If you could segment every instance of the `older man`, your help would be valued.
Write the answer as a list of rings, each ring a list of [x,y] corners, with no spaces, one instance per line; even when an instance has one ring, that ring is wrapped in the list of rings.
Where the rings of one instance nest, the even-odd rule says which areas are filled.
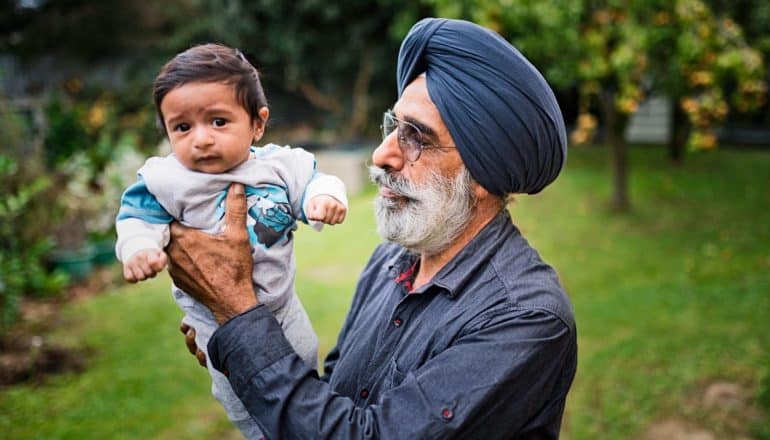
[[[505,207],[508,194],[538,192],[557,177],[566,157],[566,138],[562,117],[550,88],[534,67],[511,45],[494,33],[469,22],[428,18],[415,25],[401,46],[398,68],[399,100],[383,119],[383,141],[373,153],[371,174],[379,189],[376,205],[378,230],[385,240],[375,251],[360,278],[352,304],[335,347],[325,360],[323,378],[304,364],[281,333],[280,327],[267,308],[259,305],[252,292],[242,189],[235,185],[228,196],[226,234],[214,238],[177,225],[172,228],[171,272],[176,283],[208,305],[221,325],[208,344],[213,365],[228,376],[233,387],[268,438],[557,438],[567,393],[576,370],[576,332],[571,305],[554,272],[529,245],[512,222]]]

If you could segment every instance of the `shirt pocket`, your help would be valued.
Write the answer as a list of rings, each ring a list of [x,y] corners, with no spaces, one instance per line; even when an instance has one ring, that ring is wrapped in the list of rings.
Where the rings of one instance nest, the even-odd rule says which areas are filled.
[[[395,358],[391,360],[391,361],[384,385],[385,385],[385,389],[391,389],[396,387],[400,385],[406,377],[406,373],[402,371],[397,362]]]

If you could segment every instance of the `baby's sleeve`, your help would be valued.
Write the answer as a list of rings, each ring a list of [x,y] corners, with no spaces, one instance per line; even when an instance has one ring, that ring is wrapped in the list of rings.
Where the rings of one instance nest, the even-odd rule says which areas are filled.
[[[129,187],[121,197],[121,203],[116,222],[117,239],[116,248],[116,255],[119,261],[124,262],[137,252],[144,249],[163,249],[169,242],[169,223],[174,220],[149,191],[143,179],[140,175],[138,181]]]
[[[322,229],[323,223],[319,221],[307,220],[306,214],[310,200],[319,195],[327,195],[333,197],[345,206],[346,210],[348,207],[348,200],[346,194],[346,189],[344,184],[341,179],[333,175],[326,174],[316,171],[306,188],[304,194],[302,206],[301,220],[306,223],[314,229],[318,231]]]
[[[273,167],[280,177],[286,188],[294,217],[298,220],[311,225],[316,229],[320,230],[321,222],[308,222],[305,213],[306,208],[310,199],[321,194],[327,194],[337,199],[347,207],[347,200],[345,187],[343,182],[335,176],[321,173],[317,171],[315,158],[313,154],[301,148],[282,147],[273,144],[269,144],[264,147],[260,148],[255,151],[262,160],[271,160]]]

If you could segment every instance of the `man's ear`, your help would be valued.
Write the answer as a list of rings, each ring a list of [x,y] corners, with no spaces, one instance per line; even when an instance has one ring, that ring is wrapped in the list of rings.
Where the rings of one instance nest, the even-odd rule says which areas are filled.
[[[269,116],[269,109],[266,107],[261,107],[258,111],[258,119],[253,120],[254,128],[254,142],[258,141],[262,138]]]
[[[513,200],[513,194],[503,197],[501,197],[491,193],[473,179],[472,184],[472,190],[478,201],[477,208],[481,212],[485,212],[486,210],[490,210],[490,212],[497,212],[506,206],[508,202]]]
[[[482,201],[490,197],[491,195],[489,192],[474,179],[471,183],[472,183],[472,189],[478,200]]]

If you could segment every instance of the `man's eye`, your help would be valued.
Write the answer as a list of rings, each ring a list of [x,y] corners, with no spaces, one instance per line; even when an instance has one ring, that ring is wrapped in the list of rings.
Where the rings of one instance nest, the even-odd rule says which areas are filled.
[[[411,127],[407,125],[404,129],[400,131],[399,136],[403,142],[407,144],[411,147],[420,147],[422,142],[420,134],[416,130]]]
[[[227,121],[223,118],[214,118],[212,122],[212,124],[216,127],[222,127],[226,125],[227,123]]]
[[[174,127],[174,131],[184,132],[189,130],[190,129],[190,125],[186,123],[181,123],[179,124],[178,124]]]

